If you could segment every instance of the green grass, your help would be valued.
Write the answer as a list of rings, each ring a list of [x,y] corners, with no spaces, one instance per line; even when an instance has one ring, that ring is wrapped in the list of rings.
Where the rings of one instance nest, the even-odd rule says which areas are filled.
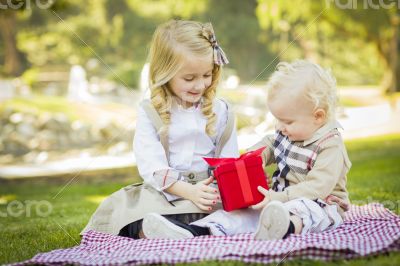
[[[110,180],[94,184],[82,181],[78,177],[55,198],[54,197],[62,189],[66,183],[57,184],[42,182],[29,182],[4,184],[0,184],[0,236],[1,240],[0,257],[0,264],[21,261],[30,258],[38,253],[77,245],[80,241],[79,232],[84,226],[102,198],[128,184],[127,181]],[[399,214],[400,168],[400,134],[364,139],[348,142],[347,146],[353,166],[348,177],[348,187],[352,201],[363,204],[373,201],[382,202],[388,208]],[[337,263],[349,265],[394,265],[396,261],[400,261],[400,253],[391,254],[353,260],[326,263],[317,261],[299,260],[283,263],[287,265],[336,265]],[[15,200],[26,206],[33,200],[39,201],[44,200],[51,202],[53,208],[51,214],[44,218],[40,217],[33,206],[30,216],[25,212],[17,218],[9,215],[19,210],[17,206],[13,206],[7,203]],[[217,265],[222,263],[216,262],[202,262],[197,265]],[[223,265],[246,265],[240,262],[224,262]],[[132,182],[138,181],[136,176],[132,173]],[[46,211],[45,205],[41,205],[42,211]]]
[[[128,121],[132,121],[132,117],[135,117],[135,112],[130,108],[122,104],[113,103],[99,104],[91,104],[75,102],[59,96],[48,96],[36,94],[26,98],[20,97],[16,97],[0,103],[0,115],[5,113],[6,110],[11,110],[14,112],[19,112],[36,116],[62,114],[71,121],[80,120],[89,123],[96,121],[98,117],[107,115],[107,119],[111,114],[113,118],[118,117],[118,120]],[[126,116],[126,119],[120,116]],[[129,122],[123,122],[126,124]]]
[[[347,97],[340,97],[339,101],[339,105],[343,107],[361,107],[371,105],[368,103],[366,103],[358,99]]]
[[[75,120],[79,118],[79,112],[76,111],[73,104],[66,99],[61,97],[53,96],[49,96],[35,95],[28,98],[14,98],[1,103],[0,106],[0,113],[4,113],[5,109],[9,109],[24,113],[28,113],[40,115],[44,113],[62,113],[66,115],[70,120]]]

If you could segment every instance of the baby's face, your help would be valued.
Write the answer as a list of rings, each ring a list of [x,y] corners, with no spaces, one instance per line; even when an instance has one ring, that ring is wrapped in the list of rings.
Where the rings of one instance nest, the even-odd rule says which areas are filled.
[[[316,131],[324,124],[316,115],[316,111],[310,102],[302,98],[291,95],[278,95],[273,99],[268,101],[268,107],[272,114],[277,120],[276,129],[286,136],[292,141],[303,141],[311,138]]]

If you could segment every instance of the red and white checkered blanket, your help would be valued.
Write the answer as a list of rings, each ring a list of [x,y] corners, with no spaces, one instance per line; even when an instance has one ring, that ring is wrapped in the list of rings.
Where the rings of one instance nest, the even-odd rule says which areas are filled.
[[[262,241],[254,240],[252,234],[241,234],[229,237],[204,236],[183,240],[145,240],[147,239],[137,240],[90,231],[84,235],[80,245],[72,248],[55,250],[47,253],[41,253],[29,260],[18,264],[19,265],[33,264],[56,265],[74,264],[85,265],[95,265],[128,264],[132,265],[162,263],[184,263],[211,260],[223,261],[228,260],[237,260],[245,262],[251,262],[266,263],[297,259],[331,260],[336,259],[348,259],[400,250],[400,217],[386,209],[380,204],[373,203],[362,206],[353,206],[346,214],[345,223],[335,230],[319,233],[312,233],[304,236],[293,235],[284,240],[270,241]]]

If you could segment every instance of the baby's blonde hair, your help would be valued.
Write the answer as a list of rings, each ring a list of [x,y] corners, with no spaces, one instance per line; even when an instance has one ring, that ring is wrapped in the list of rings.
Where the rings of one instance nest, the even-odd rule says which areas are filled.
[[[167,130],[170,123],[170,112],[172,96],[173,94],[168,85],[168,83],[177,73],[181,68],[183,64],[183,59],[187,53],[200,57],[208,58],[212,58],[213,53],[213,49],[211,45],[210,38],[214,33],[211,23],[202,23],[193,21],[171,20],[159,26],[154,33],[150,49],[149,56],[150,67],[149,71],[150,77],[151,101],[166,126],[163,130]],[[212,80],[211,84],[205,91],[203,95],[202,112],[207,119],[206,132],[210,136],[215,134],[216,115],[213,111],[213,103],[216,93],[216,88],[219,82],[221,69],[219,65],[214,64],[212,72]]]
[[[335,112],[337,100],[336,84],[336,80],[329,70],[323,68],[319,65],[306,60],[297,60],[291,63],[281,62],[277,65],[277,70],[272,75],[267,83],[268,95],[268,100],[271,100],[275,98],[281,93],[289,92],[288,90],[302,89],[305,97],[314,105],[314,110],[321,107],[326,113],[327,119],[333,119],[335,116]]]

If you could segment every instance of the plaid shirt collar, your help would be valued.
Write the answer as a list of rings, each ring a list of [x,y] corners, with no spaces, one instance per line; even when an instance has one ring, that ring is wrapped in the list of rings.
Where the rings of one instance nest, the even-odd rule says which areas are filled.
[[[340,123],[336,120],[335,119],[329,121],[323,126],[314,133],[313,136],[308,139],[303,141],[303,146],[306,146],[318,140],[323,136],[333,129],[338,128],[343,128]]]

